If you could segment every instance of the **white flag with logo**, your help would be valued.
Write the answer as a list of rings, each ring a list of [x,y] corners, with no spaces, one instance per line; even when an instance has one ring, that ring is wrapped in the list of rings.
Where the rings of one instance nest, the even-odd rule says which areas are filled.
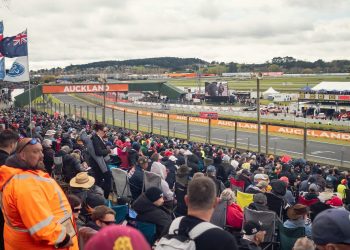
[[[22,56],[24,57],[17,57],[8,73],[6,75],[4,79],[4,81],[17,82],[29,81],[29,73],[27,56]]]

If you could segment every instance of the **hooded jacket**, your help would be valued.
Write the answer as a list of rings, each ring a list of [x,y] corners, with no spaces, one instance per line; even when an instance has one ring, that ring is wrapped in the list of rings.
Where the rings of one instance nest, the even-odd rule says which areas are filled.
[[[169,185],[165,180],[167,176],[167,174],[166,167],[162,164],[159,162],[153,162],[151,168],[151,172],[155,173],[161,176],[161,186],[165,200],[173,200],[174,196],[174,193],[170,190]]]
[[[65,195],[58,184],[46,173],[41,170],[28,168],[25,163],[14,155],[7,160],[6,165],[0,166],[0,188],[2,196],[2,208],[5,219],[4,233],[5,245],[5,249],[10,250],[26,249],[27,250],[34,250],[38,249],[43,250],[55,249],[55,245],[70,239],[65,228],[61,223],[69,219],[73,220],[71,207]],[[78,249],[77,236],[72,238],[74,245],[67,249],[74,250]]]
[[[132,205],[133,209],[137,212],[137,220],[141,220],[140,221],[152,223],[156,225],[157,234],[158,238],[172,222],[171,217],[169,214],[159,207],[156,206],[147,198],[145,194],[142,194]]]

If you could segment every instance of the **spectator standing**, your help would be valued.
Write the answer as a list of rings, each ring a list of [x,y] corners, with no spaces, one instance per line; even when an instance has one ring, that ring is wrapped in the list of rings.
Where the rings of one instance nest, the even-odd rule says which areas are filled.
[[[94,128],[96,133],[95,133],[91,138],[96,156],[101,157],[103,157],[105,161],[108,161],[109,156],[112,152],[112,150],[108,148],[107,147],[104,140],[109,129],[102,124],[95,124]],[[112,177],[111,172],[106,165],[94,164],[92,167],[95,173],[96,184],[101,187],[104,191],[104,195],[107,200],[112,188]]]
[[[42,143],[43,148],[44,160],[43,160],[45,167],[46,171],[51,175],[53,166],[54,166],[54,160],[55,152],[52,148],[52,141],[48,139],[44,139]]]
[[[18,134],[9,129],[7,129],[0,132],[0,166],[4,165],[8,157],[15,151],[17,144],[18,138],[19,138]],[[4,224],[4,220],[1,208],[0,211],[0,250],[4,250],[4,240],[3,236]]]
[[[71,215],[72,211],[66,196],[58,185],[48,174],[43,171],[43,162],[42,145],[35,139],[29,138],[25,138],[18,142],[16,150],[16,154],[7,159],[6,164],[0,168],[0,174],[2,177],[0,183],[0,188],[2,191],[2,207],[6,220],[4,231],[5,249],[10,250],[24,249],[28,250],[61,248],[78,249],[77,237],[72,233],[74,232],[65,228],[73,228],[71,221],[73,219]]]

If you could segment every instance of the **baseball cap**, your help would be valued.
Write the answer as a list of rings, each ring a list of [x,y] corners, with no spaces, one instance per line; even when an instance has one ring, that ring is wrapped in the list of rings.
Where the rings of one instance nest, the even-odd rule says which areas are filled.
[[[268,176],[263,174],[257,174],[254,176],[254,180],[268,180]]]
[[[247,221],[243,227],[243,233],[247,235],[253,235],[263,230],[262,228],[262,224],[259,220],[259,222],[249,221],[248,222]]]
[[[325,245],[329,243],[335,243],[333,244],[339,243],[350,244],[350,212],[346,210],[333,208],[332,209],[328,209],[318,214],[312,224],[312,237],[315,243],[319,245]]]
[[[116,225],[111,225],[101,229],[95,234],[87,243],[84,249],[87,250],[103,249],[106,250],[122,249],[143,250],[149,250],[151,249],[149,245],[143,235],[137,230],[133,228],[128,226]]]

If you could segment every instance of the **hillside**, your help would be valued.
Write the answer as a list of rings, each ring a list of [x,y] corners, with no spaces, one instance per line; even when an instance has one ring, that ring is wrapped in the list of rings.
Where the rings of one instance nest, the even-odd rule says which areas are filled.
[[[205,61],[197,58],[188,58],[166,57],[158,57],[156,58],[134,59],[119,61],[106,61],[87,63],[89,64],[72,65],[65,67],[65,71],[78,70],[82,71],[91,68],[96,68],[119,67],[133,67],[137,66],[152,67],[157,67],[171,70],[172,71],[179,70],[183,70],[194,65],[202,64],[209,64]]]

